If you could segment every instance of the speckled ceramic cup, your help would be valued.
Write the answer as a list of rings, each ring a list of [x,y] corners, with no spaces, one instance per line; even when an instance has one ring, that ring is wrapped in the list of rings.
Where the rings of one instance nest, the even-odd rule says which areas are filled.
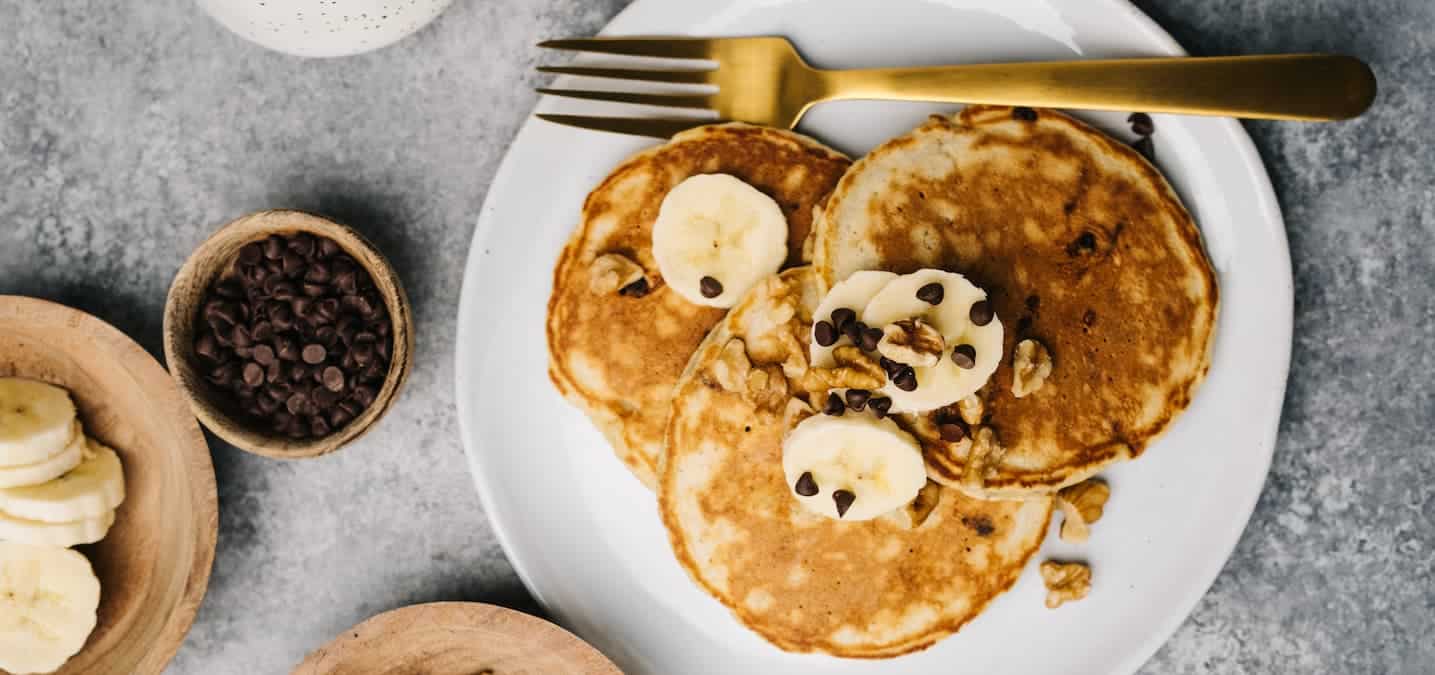
[[[357,54],[389,45],[417,31],[436,18],[453,0],[198,0],[198,4],[228,29],[249,40],[274,50],[305,57],[331,57]]]

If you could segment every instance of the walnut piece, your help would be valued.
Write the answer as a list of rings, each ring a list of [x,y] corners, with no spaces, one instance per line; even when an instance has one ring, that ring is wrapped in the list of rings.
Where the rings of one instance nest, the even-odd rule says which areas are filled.
[[[941,333],[934,327],[919,318],[900,320],[883,327],[883,336],[879,342],[877,349],[880,354],[894,361],[915,367],[931,367],[939,361],[945,346]]]
[[[935,509],[941,499],[941,485],[929,479],[911,502],[882,516],[886,520],[905,529],[915,529],[921,526]]]
[[[1075,543],[1084,543],[1089,537],[1090,525],[1100,519],[1103,514],[1104,506],[1110,495],[1110,488],[1103,480],[1093,478],[1062,489],[1057,493],[1057,503],[1064,515],[1059,537],[1064,541]]]
[[[1048,608],[1056,608],[1067,602],[1079,600],[1087,596],[1091,586],[1091,570],[1084,562],[1060,563],[1048,560],[1041,563],[1040,572],[1048,592],[1045,603]]]
[[[1034,340],[1028,339],[1020,342],[1016,349],[1014,358],[1012,392],[1014,397],[1022,398],[1040,389],[1052,371],[1053,365],[1050,353],[1042,344]]]
[[[802,377],[808,371],[807,349],[795,335],[790,327],[784,326],[779,330],[778,339],[788,353],[782,364],[782,370],[787,377],[794,380]]]
[[[628,257],[615,253],[609,253],[598,256],[589,268],[590,282],[590,290],[596,294],[614,293],[645,277],[643,268]]]
[[[885,380],[885,374],[877,361],[854,345],[844,345],[836,348],[832,354],[837,365],[831,368],[808,368],[802,377],[799,386],[807,392],[824,393],[831,389],[847,388],[873,390],[880,388]]]
[[[746,392],[751,364],[747,356],[745,343],[739,338],[732,338],[725,343],[717,360],[710,365],[710,372],[714,381],[726,391],[735,392]]]
[[[994,474],[998,465],[1006,452],[1006,448],[1001,445],[991,427],[980,427],[972,433],[972,445],[965,466],[965,473],[964,477],[967,484],[982,485],[988,477]]]
[[[803,420],[814,415],[815,412],[809,404],[801,399],[793,397],[788,399],[784,411],[784,429],[789,431]]]
[[[981,423],[984,412],[984,405],[982,399],[974,393],[958,401],[956,405],[959,414],[961,418],[966,424],[974,426]]]
[[[751,368],[746,379],[746,392],[748,400],[757,407],[776,411],[782,408],[788,398],[788,382],[780,367],[771,365]]]

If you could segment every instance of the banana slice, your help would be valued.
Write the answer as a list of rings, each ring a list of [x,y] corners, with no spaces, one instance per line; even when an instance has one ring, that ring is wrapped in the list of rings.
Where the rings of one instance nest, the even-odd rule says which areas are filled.
[[[32,464],[13,466],[0,466],[0,488],[6,488],[42,484],[60,476],[73,469],[81,463],[85,446],[85,435],[77,431],[69,444],[59,453]]]
[[[810,344],[810,360],[813,367],[828,368],[834,365],[833,351],[836,347],[852,343],[851,339],[843,334],[833,317],[834,311],[845,309],[852,312],[856,320],[861,321],[860,315],[873,297],[890,282],[898,278],[897,274],[884,271],[858,271],[832,287],[819,304],[813,315],[813,326]]]
[[[994,373],[1002,358],[1003,328],[986,303],[987,293],[958,274],[936,269],[924,269],[900,277],[888,283],[874,296],[860,314],[862,320],[870,326],[884,328],[901,320],[920,319],[940,333],[943,344],[934,365],[912,367],[916,386],[909,391],[899,386],[899,378],[890,378],[880,392],[893,400],[892,412],[923,412],[951,404],[977,391]]]
[[[109,511],[96,518],[60,523],[52,523],[22,518],[0,511],[0,541],[64,548],[98,542],[106,536],[115,519],[115,511]]]
[[[119,506],[125,498],[125,486],[122,466],[118,455],[111,449],[87,437],[81,463],[69,472],[51,481],[37,485],[0,489],[0,511],[13,517],[48,523],[63,523],[99,519]]]
[[[20,466],[38,463],[60,453],[70,444],[76,424],[76,408],[65,390],[43,382],[22,378],[0,378],[0,467]]]
[[[0,670],[17,675],[54,672],[81,649],[96,625],[100,586],[91,565],[84,556],[72,550],[15,543],[0,543]]]
[[[852,414],[839,417],[818,415],[805,419],[790,431],[783,444],[783,465],[789,488],[804,507],[820,515],[848,521],[865,521],[903,507],[912,501],[927,482],[926,471],[919,446],[913,437],[901,429],[890,419],[878,419],[869,415]]]
[[[662,202],[652,233],[653,255],[665,282],[684,298],[695,304],[726,308],[733,306],[754,283],[777,272],[787,256],[788,225],[779,207],[773,199],[745,182],[727,174],[703,174],[689,177],[670,190]]]

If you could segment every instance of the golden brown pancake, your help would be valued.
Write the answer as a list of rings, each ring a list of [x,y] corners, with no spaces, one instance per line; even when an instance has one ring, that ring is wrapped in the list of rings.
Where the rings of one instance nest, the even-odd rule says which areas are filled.
[[[958,630],[1013,584],[1042,541],[1051,511],[1051,500],[985,501],[939,487],[937,504],[915,529],[887,516],[863,522],[844,522],[815,515],[799,505],[785,481],[781,446],[786,427],[784,412],[796,380],[783,379],[779,388],[751,386],[757,370],[784,379],[793,337],[803,353],[818,298],[815,279],[809,268],[796,268],[759,285],[734,307],[698,350],[675,391],[659,488],[660,508],[676,557],[702,587],[733,611],[739,620],[781,649],[862,658],[890,657],[921,649]],[[716,370],[725,346],[731,338],[742,338],[750,363],[747,389],[730,390]]]
[[[723,124],[697,128],[674,136],[668,143],[643,151],[617,167],[585,200],[580,224],[556,262],[546,324],[550,378],[563,395],[584,410],[612,445],[616,453],[643,483],[652,487],[673,386],[696,346],[723,315],[723,310],[690,304],[664,284],[651,254],[652,226],[666,193],[683,180],[696,174],[721,173],[733,175],[772,197],[782,209],[789,226],[789,265],[801,262],[815,207],[821,205],[851,161],[809,138],[788,131],[740,124]],[[590,267],[597,257],[611,253],[625,256],[643,268],[651,290],[640,298],[590,290]]]
[[[987,496],[1016,496],[1048,492],[1083,479],[1112,462],[1138,456],[1188,404],[1207,371],[1218,300],[1216,281],[1195,223],[1157,169],[1130,148],[1059,112],[971,105],[954,118],[934,117],[912,132],[891,140],[854,164],[830,199],[816,233],[814,266],[825,289],[859,269],[881,269],[902,273],[933,266],[961,273],[989,292],[994,308],[1006,328],[1003,364],[982,391],[986,419],[1001,447],[993,453],[972,453],[971,443],[947,444],[925,433],[929,475],[939,481]],[[1020,400],[1012,395],[1012,356],[1018,341],[1030,338],[1046,345],[1055,366],[1042,388]],[[955,411],[938,411],[935,416],[955,418]]]

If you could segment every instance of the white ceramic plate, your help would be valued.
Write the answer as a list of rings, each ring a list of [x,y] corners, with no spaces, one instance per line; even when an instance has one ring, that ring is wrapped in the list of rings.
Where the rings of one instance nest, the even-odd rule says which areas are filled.
[[[673,559],[651,495],[629,474],[582,415],[560,398],[547,380],[543,324],[552,264],[574,225],[584,196],[614,165],[651,141],[530,122],[521,130],[489,190],[472,245],[460,308],[456,380],[461,427],[473,474],[490,521],[522,579],[554,616],[632,673],[932,672],[957,673],[1126,673],[1136,670],[1178,626],[1218,574],[1253,510],[1271,459],[1288,367],[1292,320],[1292,284],[1286,237],[1268,178],[1247,136],[1233,120],[1157,116],[1155,144],[1159,163],[1201,225],[1219,278],[1222,301],[1212,371],[1191,408],[1141,460],[1106,472],[1114,493],[1087,546],[1065,546],[1052,534],[1019,583],[958,634],[923,652],[887,661],[856,661],[783,653],[745,629],[719,604],[694,586]],[[1123,0],[884,0],[712,0],[685,2],[638,0],[609,25],[607,34],[788,35],[817,66],[843,67],[1180,54],[1182,50],[1157,26]],[[951,106],[859,102],[819,106],[800,129],[854,154],[913,127],[929,112],[951,112]],[[1090,597],[1055,611],[1045,609],[1036,562],[1049,556],[1087,558],[1095,573]],[[1079,115],[1118,136],[1130,139],[1121,114]],[[543,111],[619,110],[545,100]]]

